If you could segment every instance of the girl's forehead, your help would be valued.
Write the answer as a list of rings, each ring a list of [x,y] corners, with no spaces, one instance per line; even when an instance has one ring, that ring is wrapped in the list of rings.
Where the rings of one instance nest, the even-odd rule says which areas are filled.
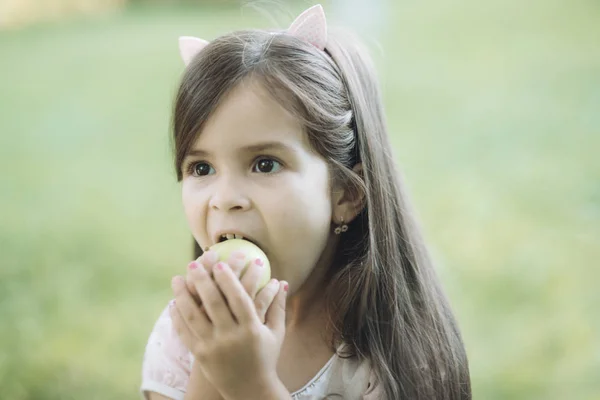
[[[214,124],[244,124],[269,125],[287,125],[300,126],[299,121],[291,114],[260,84],[254,80],[249,81],[244,81],[233,88],[220,102],[207,122],[207,125]]]
[[[195,146],[210,147],[223,145],[236,146],[248,146],[263,142],[281,142],[301,144],[308,144],[304,129],[299,119],[290,113],[269,94],[260,84],[253,82],[243,82],[232,89],[230,93],[225,96],[206,122],[195,141]]]

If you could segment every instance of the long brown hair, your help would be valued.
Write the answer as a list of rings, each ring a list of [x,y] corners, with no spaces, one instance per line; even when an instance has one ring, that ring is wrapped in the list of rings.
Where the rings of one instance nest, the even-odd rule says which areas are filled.
[[[345,356],[369,359],[388,399],[471,399],[471,391],[467,357],[457,324],[437,277],[419,228],[412,212],[391,150],[379,87],[374,68],[367,53],[349,33],[338,34],[330,31],[325,53],[290,35],[257,30],[236,32],[217,38],[198,54],[185,71],[175,101],[173,115],[173,138],[174,164],[178,180],[182,179],[182,161],[200,133],[205,122],[226,94],[242,80],[255,79],[265,87],[276,100],[301,121],[313,147],[328,162],[334,181],[349,185],[364,196],[365,207],[343,235],[330,275],[328,303],[333,344],[345,342],[350,350]],[[194,241],[194,254],[197,258],[202,251]],[[351,168],[362,162],[362,171],[355,173]]]

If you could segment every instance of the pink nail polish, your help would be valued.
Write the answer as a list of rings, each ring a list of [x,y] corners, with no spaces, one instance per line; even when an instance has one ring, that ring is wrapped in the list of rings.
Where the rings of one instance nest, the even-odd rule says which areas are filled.
[[[285,283],[283,287],[284,291],[287,292],[289,288],[288,283]]]
[[[202,258],[205,265],[212,265],[217,262],[218,258],[218,256],[216,252],[212,250],[210,250],[203,254]]]
[[[263,266],[264,264],[263,260],[259,258],[258,257],[255,261],[255,264],[259,266]]]
[[[197,269],[198,267],[198,265],[196,261],[193,261],[188,265],[188,269],[193,270],[193,269]]]
[[[171,283],[173,287],[174,287],[178,286],[180,282],[180,277],[178,276],[176,276],[172,278],[172,282]]]
[[[223,270],[224,268],[224,263],[220,262],[216,264],[216,268],[219,270]]]

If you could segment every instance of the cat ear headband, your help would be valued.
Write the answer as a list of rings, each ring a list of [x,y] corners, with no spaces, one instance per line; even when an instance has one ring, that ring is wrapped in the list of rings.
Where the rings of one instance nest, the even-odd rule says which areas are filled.
[[[299,15],[285,32],[302,40],[313,45],[320,50],[324,51],[327,40],[327,25],[324,12],[322,6],[318,4],[306,10]],[[191,61],[209,42],[200,38],[184,36],[179,38],[179,44],[180,54],[186,66],[191,62]]]

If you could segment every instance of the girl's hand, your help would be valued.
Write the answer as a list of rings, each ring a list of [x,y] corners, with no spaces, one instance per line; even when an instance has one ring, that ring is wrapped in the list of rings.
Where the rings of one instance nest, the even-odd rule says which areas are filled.
[[[258,284],[262,276],[262,266],[254,260],[250,264],[241,278],[241,282],[246,292],[255,301],[256,310],[262,322],[264,323],[267,310],[274,298],[269,296],[273,293],[269,292],[258,292]],[[204,268],[212,276],[213,269],[218,260],[217,252],[208,250],[200,257],[188,265],[188,272],[186,278],[186,287],[198,305],[204,310],[192,277],[194,268]],[[238,279],[245,265],[245,256],[242,251],[234,251],[226,262],[231,268]]]
[[[273,280],[259,292],[254,303],[250,294],[256,288],[260,274],[256,274],[252,282],[247,278],[248,291],[227,263],[218,263],[213,267],[214,280],[210,275],[210,268],[205,268],[206,259],[201,258],[203,265],[190,271],[188,278],[192,281],[202,303],[204,311],[198,306],[187,289],[183,278],[175,277],[172,282],[177,304],[171,311],[174,326],[182,340],[194,355],[206,377],[226,399],[233,399],[254,397],[259,398],[268,397],[270,392],[282,388],[276,373],[276,366],[285,331],[285,306],[287,283]],[[275,298],[264,315],[265,325],[260,312],[255,309],[269,304]]]
[[[257,293],[257,286],[262,274],[262,268],[254,262],[248,268],[243,276],[241,281],[246,291],[255,301],[256,310],[263,323],[266,312],[277,294],[278,288],[278,282],[272,282],[277,288],[268,288]],[[222,400],[222,396],[205,376],[198,362],[193,365],[186,392],[185,399],[196,399],[200,398],[210,400]],[[188,291],[192,298],[200,308],[201,312],[205,312],[192,279],[192,271],[196,268],[205,268],[210,275],[218,257],[214,251],[207,251],[195,261],[189,264],[186,280],[186,286]],[[237,278],[240,274],[245,264],[245,258],[243,252],[233,252],[228,261]],[[190,349],[193,347],[192,340],[188,340],[181,335],[185,345]],[[171,310],[173,321],[175,317],[174,314],[179,312],[175,309]]]

